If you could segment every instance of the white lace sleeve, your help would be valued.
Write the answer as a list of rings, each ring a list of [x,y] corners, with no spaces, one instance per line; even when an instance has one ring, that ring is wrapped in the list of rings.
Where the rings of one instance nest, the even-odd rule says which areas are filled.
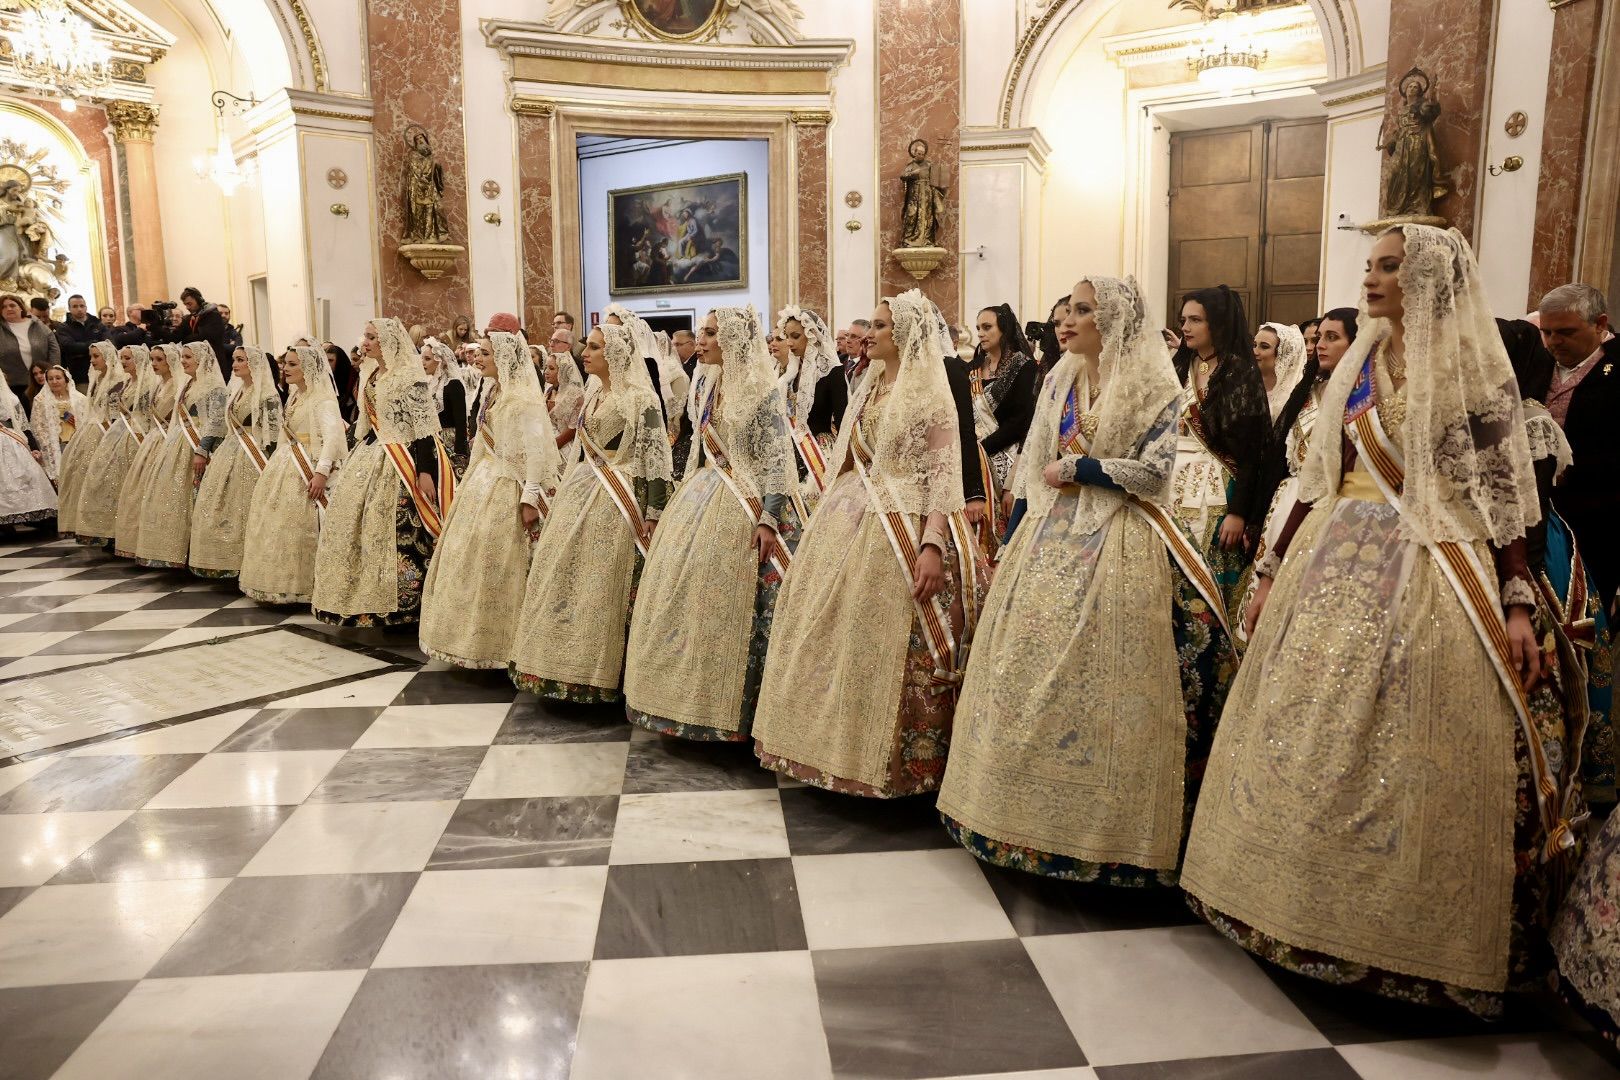
[[[343,460],[348,453],[345,429],[336,400],[328,398],[317,402],[314,429],[317,440],[316,452],[317,470],[324,475],[329,475],[333,466]]]
[[[1165,409],[1139,443],[1134,457],[1107,459],[1100,462],[1103,473],[1124,491],[1144,499],[1157,500],[1165,491],[1175,464],[1177,441],[1175,435],[1177,404],[1172,404]]]

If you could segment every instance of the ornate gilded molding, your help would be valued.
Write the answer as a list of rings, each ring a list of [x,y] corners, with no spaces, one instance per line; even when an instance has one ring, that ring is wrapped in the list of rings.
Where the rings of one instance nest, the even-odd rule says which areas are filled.
[[[832,117],[830,110],[795,110],[790,115],[790,122],[795,126],[827,126],[831,123]]]
[[[554,115],[556,107],[555,102],[545,99],[519,96],[513,98],[510,106],[513,113],[541,118],[549,118]]]
[[[1387,93],[1387,87],[1381,85],[1330,99],[1325,99],[1321,101],[1322,106],[1329,109],[1343,105],[1367,99],[1384,97]]]
[[[138,102],[119,100],[109,100],[104,105],[116,141],[122,143],[134,141],[152,142],[158,123],[159,106]]]
[[[311,20],[301,0],[288,0],[302,36],[309,56],[316,92],[324,92],[328,91],[328,82],[323,55]]]
[[[351,121],[359,123],[369,124],[373,122],[373,117],[360,113],[312,108],[304,106],[295,105],[290,109],[296,115],[308,117]]]

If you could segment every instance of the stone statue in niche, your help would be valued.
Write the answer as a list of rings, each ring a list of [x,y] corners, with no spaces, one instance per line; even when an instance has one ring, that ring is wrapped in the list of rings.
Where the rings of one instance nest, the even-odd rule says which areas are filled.
[[[923,138],[917,138],[907,147],[911,160],[901,171],[900,177],[904,190],[901,241],[902,248],[936,248],[937,233],[946,209],[946,181],[944,168],[928,159],[929,145]]]
[[[1392,116],[1387,114],[1381,127],[1376,148],[1384,154],[1381,182],[1381,217],[1386,221],[1444,224],[1433,212],[1434,202],[1449,192],[1444,181],[1433,127],[1442,112],[1430,76],[1415,67],[1401,77],[1397,85],[1401,103]]]
[[[428,134],[420,125],[412,124],[406,128],[406,141],[410,149],[405,168],[405,195],[407,215],[403,238],[407,244],[444,244],[449,242],[450,235],[442,207],[442,198],[445,184],[443,169],[434,159]]]

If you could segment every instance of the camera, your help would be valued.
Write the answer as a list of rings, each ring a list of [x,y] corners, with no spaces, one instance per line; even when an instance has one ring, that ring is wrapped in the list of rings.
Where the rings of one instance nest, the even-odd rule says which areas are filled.
[[[149,323],[167,319],[167,313],[179,307],[176,301],[154,301],[150,308],[146,308],[141,311],[142,321]]]
[[[1033,344],[1038,343],[1044,335],[1050,324],[1046,322],[1034,321],[1030,321],[1026,323],[1025,332],[1026,339]]]

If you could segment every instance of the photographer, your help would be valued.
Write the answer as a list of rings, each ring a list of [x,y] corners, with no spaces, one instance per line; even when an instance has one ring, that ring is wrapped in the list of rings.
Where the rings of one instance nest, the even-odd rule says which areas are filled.
[[[205,301],[197,287],[188,286],[180,293],[180,301],[184,311],[179,328],[185,342],[201,340],[209,344],[222,373],[228,383],[231,376],[233,351],[231,347],[227,325],[216,304]]]
[[[126,309],[126,319],[123,323],[109,327],[109,340],[117,349],[136,344],[150,347],[154,342],[147,326],[148,311],[136,303]]]

